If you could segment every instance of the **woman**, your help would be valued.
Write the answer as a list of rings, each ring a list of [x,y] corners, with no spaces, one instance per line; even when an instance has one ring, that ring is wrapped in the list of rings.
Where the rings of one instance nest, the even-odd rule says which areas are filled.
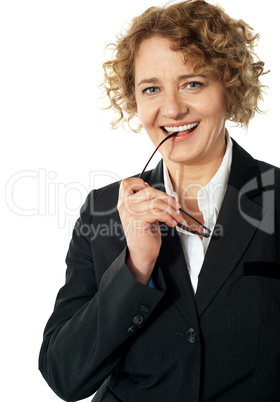
[[[144,128],[156,146],[166,139],[159,149],[163,159],[154,170],[145,172],[140,176],[126,179],[90,193],[75,227],[66,260],[68,266],[66,283],[58,293],[55,309],[46,326],[40,357],[40,370],[51,387],[63,400],[74,401],[90,396],[97,390],[94,401],[250,401],[280,401],[280,345],[279,169],[255,160],[231,139],[225,128],[226,119],[246,126],[257,110],[262,88],[259,78],[264,72],[262,62],[253,60],[253,44],[257,38],[247,24],[232,19],[220,9],[203,1],[187,1],[162,8],[154,7],[134,19],[129,30],[117,43],[115,58],[105,64],[105,85],[113,107],[120,112],[120,120],[129,121],[137,114]]]

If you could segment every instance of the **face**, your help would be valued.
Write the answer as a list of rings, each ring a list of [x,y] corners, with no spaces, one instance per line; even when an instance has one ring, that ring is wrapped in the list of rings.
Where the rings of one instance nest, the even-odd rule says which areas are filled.
[[[185,62],[183,53],[170,50],[171,42],[165,38],[153,37],[142,42],[135,59],[135,95],[139,119],[156,147],[169,133],[179,131],[178,135],[165,142],[159,150],[167,163],[201,164],[222,156],[225,150],[225,123],[228,104],[224,87],[221,81],[214,80],[210,75],[195,75],[193,71],[193,65],[191,61]]]

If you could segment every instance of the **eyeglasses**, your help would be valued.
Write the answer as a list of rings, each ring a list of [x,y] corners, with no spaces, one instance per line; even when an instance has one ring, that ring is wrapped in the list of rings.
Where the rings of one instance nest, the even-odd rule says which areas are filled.
[[[207,231],[202,233],[192,229],[190,227],[183,225],[185,224],[178,223],[177,226],[184,231],[186,231],[199,236],[207,238],[210,237],[211,231],[210,229],[209,229],[199,221],[195,218],[186,212],[181,209],[179,209],[180,212],[186,215],[206,230],[204,231]],[[172,137],[176,136],[179,132],[174,132],[161,141],[159,145],[158,145],[146,164],[143,170],[139,175],[138,178],[141,178],[151,160],[161,145],[166,141]]]

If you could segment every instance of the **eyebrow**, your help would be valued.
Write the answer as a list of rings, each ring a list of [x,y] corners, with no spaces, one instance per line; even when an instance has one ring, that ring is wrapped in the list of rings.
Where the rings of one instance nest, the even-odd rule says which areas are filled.
[[[179,76],[178,77],[178,81],[180,81],[186,79],[191,79],[200,77],[201,78],[207,78],[207,76],[203,74],[184,74]],[[142,85],[143,84],[148,84],[157,83],[161,81],[156,77],[151,77],[153,78],[149,78],[141,80],[138,84],[138,86]]]

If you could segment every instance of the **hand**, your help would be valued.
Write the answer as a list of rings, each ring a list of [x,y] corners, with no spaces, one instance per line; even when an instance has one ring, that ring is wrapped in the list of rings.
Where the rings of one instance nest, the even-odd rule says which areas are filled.
[[[172,197],[161,191],[151,187],[141,179],[135,178],[130,178],[122,181],[119,194],[118,209],[120,217],[124,230],[128,247],[127,265],[137,281],[146,285],[150,278],[157,258],[160,250],[162,240],[160,231],[159,222],[165,222],[168,226],[173,227],[182,222],[182,218],[177,211],[180,207],[179,203]]]

